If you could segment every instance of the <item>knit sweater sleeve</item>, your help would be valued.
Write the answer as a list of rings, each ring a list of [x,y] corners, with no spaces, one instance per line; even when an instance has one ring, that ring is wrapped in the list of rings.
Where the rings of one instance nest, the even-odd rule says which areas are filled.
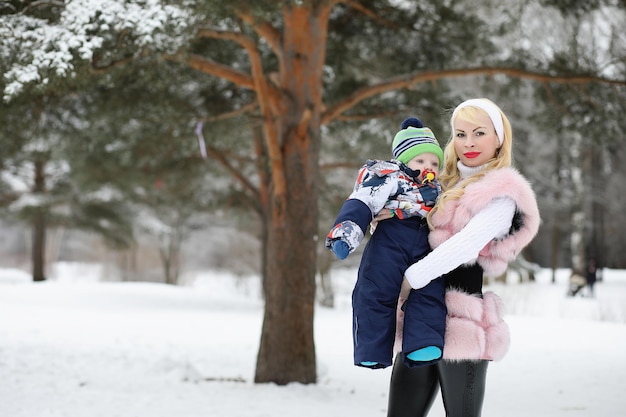
[[[513,199],[503,197],[493,200],[473,217],[460,231],[452,236],[419,261],[408,268],[405,272],[405,276],[413,289],[423,288],[434,279],[451,271],[461,265],[477,259],[481,250],[493,239],[506,235],[510,229],[516,208],[516,204]]]

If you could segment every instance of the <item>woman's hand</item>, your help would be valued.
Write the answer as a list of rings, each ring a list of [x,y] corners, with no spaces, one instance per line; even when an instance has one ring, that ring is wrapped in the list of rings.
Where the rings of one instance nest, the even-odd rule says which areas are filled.
[[[403,279],[401,286],[401,290],[399,296],[399,302],[402,302],[402,304],[407,300],[410,292],[412,288],[405,276]]]
[[[370,224],[370,234],[373,234],[377,226],[378,222],[387,219],[394,217],[394,216],[393,212],[389,209],[384,208],[376,215]]]
[[[394,217],[393,213],[390,209],[384,208],[375,216],[373,222],[376,222]]]

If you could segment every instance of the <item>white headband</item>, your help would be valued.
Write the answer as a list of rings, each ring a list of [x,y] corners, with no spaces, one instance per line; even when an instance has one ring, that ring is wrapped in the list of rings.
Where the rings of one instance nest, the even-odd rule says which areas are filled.
[[[502,145],[504,138],[504,129],[502,117],[499,108],[495,105],[488,101],[484,99],[470,99],[463,102],[456,107],[451,118],[454,119],[454,118],[459,109],[470,106],[479,108],[487,113],[491,120],[494,126],[500,145]]]

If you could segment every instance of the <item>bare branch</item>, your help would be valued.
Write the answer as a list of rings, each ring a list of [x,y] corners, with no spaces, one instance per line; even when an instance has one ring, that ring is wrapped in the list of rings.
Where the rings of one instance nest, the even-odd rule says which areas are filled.
[[[224,40],[229,40],[237,43],[244,47],[249,44],[252,40],[243,34],[239,32],[227,31],[221,31],[206,27],[203,27],[198,30],[196,34],[196,38],[208,38]]]
[[[216,62],[208,58],[193,54],[191,54],[185,63],[187,64],[192,68],[207,74],[226,79],[241,87],[253,90],[255,89],[254,81],[249,74],[235,70],[225,65]],[[168,59],[181,61],[175,57],[170,57]]]
[[[535,81],[571,84],[585,84],[595,82],[613,85],[626,86],[626,80],[617,80],[589,75],[554,75],[513,68],[481,67],[480,68],[428,71],[412,74],[408,74],[392,78],[386,81],[359,89],[345,99],[327,108],[322,117],[322,124],[327,124],[336,119],[343,113],[353,107],[360,102],[369,98],[386,92],[410,87],[415,84],[423,82],[464,76],[483,75],[495,75],[499,74],[517,78],[528,79]]]
[[[65,5],[63,1],[48,0],[38,0],[26,6],[21,12],[26,13],[32,9],[40,7],[48,6],[65,7]]]
[[[333,171],[337,169],[350,169],[357,170],[363,165],[362,162],[357,162],[353,161],[351,162],[345,161],[343,162],[320,163],[320,170],[325,171]]]
[[[203,123],[207,123],[225,120],[228,119],[233,118],[252,111],[258,107],[258,102],[252,102],[240,108],[230,112],[220,114],[216,116],[204,118],[202,119]]]
[[[256,31],[259,36],[263,38],[274,52],[280,61],[281,58],[280,33],[272,26],[269,23],[256,20],[253,16],[242,11],[236,11],[237,16]]]
[[[134,56],[130,56],[116,61],[112,61],[105,65],[100,66],[97,60],[93,60],[90,68],[90,72],[94,74],[103,74],[109,71],[114,68],[126,65],[133,61],[135,58]]]
[[[353,0],[346,0],[342,1],[337,1],[337,3],[342,3],[358,11],[364,15],[380,23],[384,26],[391,27],[396,27],[398,26],[397,22],[392,21],[382,18],[380,14],[364,6],[358,2]]]
[[[228,171],[242,186],[252,194],[254,199],[258,201],[259,194],[259,190],[248,179],[242,172],[232,165],[229,161],[229,157],[221,150],[212,146],[207,145],[206,149],[208,155],[214,159]]]
[[[280,139],[278,129],[274,122],[275,116],[279,114],[278,104],[281,94],[279,90],[273,86],[265,76],[262,59],[252,39],[246,37],[245,39],[240,39],[241,45],[247,50],[251,65],[251,73],[257,98],[259,104],[261,115],[264,121],[263,126],[266,141],[274,187],[273,192],[277,197],[278,205],[282,208],[286,207],[286,191],[287,187],[283,164],[283,157],[280,145]],[[283,214],[281,208],[277,212]]]
[[[395,109],[391,111],[377,111],[373,112],[361,114],[352,114],[348,115],[344,114],[338,116],[335,120],[347,122],[362,122],[369,121],[373,119],[387,119],[391,118],[396,117],[398,113],[398,109]]]
[[[275,115],[280,114],[277,106],[281,92],[272,85],[265,76],[261,58],[255,44],[254,40],[241,33],[229,31],[219,31],[209,28],[202,28],[197,33],[197,37],[206,37],[215,39],[230,40],[236,42],[244,48],[248,54],[251,66],[251,75],[245,74],[212,60],[195,55],[191,55],[188,62],[192,67],[206,73],[230,80],[236,84],[254,90],[256,94],[261,114],[265,122],[263,126],[274,179],[274,191],[281,202],[286,198],[286,181],[282,167],[283,163],[278,130],[273,122]],[[281,204],[282,208],[287,205]]]

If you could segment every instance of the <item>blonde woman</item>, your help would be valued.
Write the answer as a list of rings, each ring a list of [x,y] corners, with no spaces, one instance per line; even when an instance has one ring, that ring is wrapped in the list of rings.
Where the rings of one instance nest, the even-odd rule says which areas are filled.
[[[426,417],[440,386],[447,417],[480,417],[484,397],[487,368],[489,361],[502,359],[510,345],[508,327],[502,319],[502,302],[494,293],[482,291],[483,275],[496,276],[506,271],[508,265],[534,237],[538,230],[540,219],[535,196],[528,182],[512,165],[512,130],[506,115],[490,100],[482,98],[468,100],[458,105],[450,118],[452,136],[444,151],[444,168],[440,178],[443,192],[428,218],[431,230],[429,241],[433,251],[405,271],[405,284],[400,303],[411,299],[415,291],[409,290],[422,288],[443,275],[445,280],[447,316],[443,357],[437,364],[410,369],[396,358],[393,369],[390,386],[388,417]],[[412,334],[411,325],[403,326],[404,338]],[[403,320],[410,324],[409,310]],[[387,216],[384,212],[376,220],[382,220]],[[402,319],[397,323],[402,329]]]

